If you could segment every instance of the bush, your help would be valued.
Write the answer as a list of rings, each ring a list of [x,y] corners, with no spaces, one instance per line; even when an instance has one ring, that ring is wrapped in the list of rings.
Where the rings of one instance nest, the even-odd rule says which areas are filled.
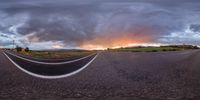
[[[178,49],[170,49],[167,51],[178,51]]]
[[[193,49],[199,49],[199,47],[195,46],[194,45]]]
[[[21,52],[22,51],[22,47],[17,46],[16,48],[17,52]]]
[[[133,52],[141,52],[143,51],[135,50],[130,51]]]
[[[163,49],[162,51],[167,51],[167,49]]]
[[[152,50],[152,52],[158,52],[158,50]]]
[[[29,52],[29,48],[27,46],[25,49],[25,52]]]

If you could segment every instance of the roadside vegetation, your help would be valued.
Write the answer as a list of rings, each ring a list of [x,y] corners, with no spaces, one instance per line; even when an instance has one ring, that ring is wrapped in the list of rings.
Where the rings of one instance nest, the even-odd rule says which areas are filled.
[[[33,51],[28,49],[30,48],[25,48],[17,47],[15,51],[19,54],[23,55],[37,58],[50,59],[65,59],[78,58],[82,57],[95,53],[96,51],[79,50],[76,50],[72,51],[74,50],[66,51]]]
[[[110,48],[106,49],[109,51],[120,52],[163,52],[176,51],[191,50],[196,49],[200,49],[196,46],[186,45],[170,45],[172,46],[167,46],[153,47],[129,47],[123,48],[109,49]]]
[[[73,58],[77,58],[86,56],[91,54],[95,52],[89,51],[69,51],[65,52],[53,51],[50,52],[46,51],[33,51],[25,52],[21,51],[23,52],[19,52],[19,54],[23,54],[24,55],[38,58],[53,59],[60,59]]]

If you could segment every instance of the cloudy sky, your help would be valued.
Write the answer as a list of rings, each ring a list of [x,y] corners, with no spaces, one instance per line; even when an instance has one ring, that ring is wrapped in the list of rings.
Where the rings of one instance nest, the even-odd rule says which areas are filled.
[[[13,40],[15,40],[15,44],[33,49],[59,49],[63,48],[68,49],[74,48],[93,49],[97,49],[111,47],[130,46],[140,44],[184,44],[194,44],[192,45],[200,44],[200,0],[14,0],[0,0],[0,47],[12,47]]]

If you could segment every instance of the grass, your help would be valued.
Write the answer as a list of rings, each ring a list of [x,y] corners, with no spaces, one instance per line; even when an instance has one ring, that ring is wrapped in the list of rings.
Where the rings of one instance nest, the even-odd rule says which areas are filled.
[[[108,51],[125,52],[163,52],[172,51],[176,51],[189,50],[185,48],[168,47],[133,47],[131,48],[124,48],[110,49]]]
[[[45,51],[31,51],[27,52],[21,51],[22,52],[17,52],[20,54],[33,57],[37,58],[52,59],[61,59],[74,58],[78,58],[82,57],[95,53],[95,51],[74,51],[60,52],[53,51],[49,52]]]

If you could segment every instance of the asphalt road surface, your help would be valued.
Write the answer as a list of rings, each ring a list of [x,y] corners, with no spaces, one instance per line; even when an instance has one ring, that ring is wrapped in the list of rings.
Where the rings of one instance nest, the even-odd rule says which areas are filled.
[[[1,50],[0,55],[0,99],[17,99],[22,100],[33,99],[31,100],[39,99],[44,100],[42,99],[62,100],[63,98],[67,98],[72,100],[77,99],[83,99],[81,100],[89,99],[104,100],[108,99],[115,100],[156,100],[154,99],[163,100],[196,100],[200,99],[200,51],[195,50],[193,51],[174,52],[152,53],[118,53],[104,52],[100,53],[98,57],[85,69],[79,73],[75,75],[69,77],[58,79],[51,80],[38,78],[29,75],[23,72],[13,65],[4,55]]]
[[[18,53],[9,51],[9,52],[18,56],[20,56],[24,58],[36,61],[43,62],[48,62],[53,63],[60,62],[64,62],[78,59],[82,57],[82,56],[71,57],[67,57],[67,59],[62,58],[60,59],[51,59],[39,58],[35,58],[30,56],[19,54]],[[87,55],[86,54],[86,56],[87,56]]]
[[[9,58],[22,68],[30,72],[35,73],[41,75],[55,76],[56,75],[63,75],[69,73],[70,73],[79,69],[83,67],[89,62],[96,56],[96,54],[90,55],[83,59],[80,59],[80,60],[68,63],[59,64],[55,64],[51,65],[53,63],[48,64],[44,64],[36,63],[21,59],[15,56],[11,53],[9,53],[5,52],[5,53]]]

